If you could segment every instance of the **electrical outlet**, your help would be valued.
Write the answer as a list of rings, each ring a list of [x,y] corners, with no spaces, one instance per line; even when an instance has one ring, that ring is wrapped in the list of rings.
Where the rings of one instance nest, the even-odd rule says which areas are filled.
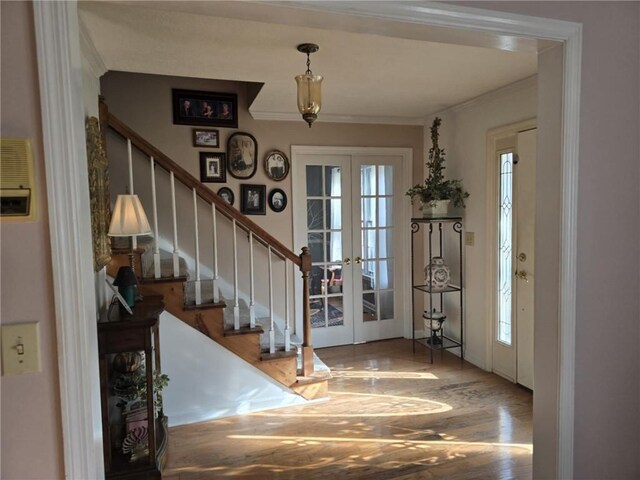
[[[466,246],[474,246],[475,242],[475,233],[473,232],[465,232],[465,239],[464,241]]]
[[[21,323],[1,326],[2,340],[1,338],[2,352],[2,367],[3,375],[11,375],[29,373],[36,373],[41,371],[40,358],[39,331],[39,324],[35,322],[33,323]]]

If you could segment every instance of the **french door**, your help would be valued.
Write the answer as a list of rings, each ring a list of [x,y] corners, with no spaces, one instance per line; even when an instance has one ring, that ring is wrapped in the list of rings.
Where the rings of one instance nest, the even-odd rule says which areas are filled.
[[[403,301],[402,280],[397,266],[401,261],[403,231],[402,210],[403,196],[402,173],[403,155],[371,153],[358,149],[360,153],[301,153],[292,155],[294,178],[294,227],[296,248],[308,245],[312,258],[312,269],[310,275],[310,300],[313,346],[320,347],[356,343],[403,336],[404,331],[402,309]]]

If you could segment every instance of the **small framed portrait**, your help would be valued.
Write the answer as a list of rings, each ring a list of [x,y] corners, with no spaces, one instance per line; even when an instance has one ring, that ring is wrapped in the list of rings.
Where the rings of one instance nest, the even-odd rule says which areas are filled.
[[[255,174],[257,166],[257,144],[256,140],[251,134],[244,132],[236,132],[229,137],[227,143],[228,169],[231,176],[240,179],[249,179]]]
[[[264,161],[264,167],[267,177],[275,181],[281,181],[285,179],[289,172],[289,162],[286,156],[282,151],[274,150],[266,154]]]
[[[285,193],[282,189],[272,189],[269,194],[268,199],[269,206],[271,210],[277,213],[282,212],[286,208],[287,202],[287,197]]]
[[[230,188],[226,187],[222,187],[217,191],[217,195],[219,196],[226,202],[233,207],[235,199],[233,191]]]
[[[193,129],[193,147],[202,147],[219,148],[219,131],[214,129]]]
[[[219,152],[200,152],[200,178],[201,182],[205,182],[222,183],[226,182],[226,157],[225,153]]]
[[[237,101],[237,94],[172,89],[173,123],[180,125],[213,126],[232,128],[237,128],[238,124]]]
[[[248,215],[266,215],[266,186],[264,185],[241,184],[241,213]]]

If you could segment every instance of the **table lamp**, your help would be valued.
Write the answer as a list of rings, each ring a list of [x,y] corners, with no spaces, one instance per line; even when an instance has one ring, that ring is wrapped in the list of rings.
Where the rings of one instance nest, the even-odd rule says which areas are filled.
[[[122,194],[117,196],[108,233],[108,236],[119,237],[134,237],[144,235],[151,235],[151,229],[146,215],[139,199],[137,195],[127,194]],[[133,241],[129,255],[130,266],[120,267],[114,285],[118,286],[122,296],[126,299],[129,305],[133,307],[135,300],[135,286],[137,282],[135,275],[134,262]]]

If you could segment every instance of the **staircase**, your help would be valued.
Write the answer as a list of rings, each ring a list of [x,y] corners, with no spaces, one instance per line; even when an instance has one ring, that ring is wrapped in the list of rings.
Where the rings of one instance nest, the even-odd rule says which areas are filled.
[[[129,192],[134,193],[147,192],[146,198],[140,196],[153,228],[153,240],[138,243],[133,236],[136,275],[139,279],[139,292],[143,295],[162,294],[167,311],[280,383],[309,400],[327,396],[328,370],[315,371],[311,332],[309,301],[309,273],[311,269],[311,258],[306,246],[298,256],[266,231],[203,185],[198,180],[109,112],[106,103],[100,99],[100,121],[103,146],[110,162],[118,161],[117,155],[109,156],[107,148],[107,130],[113,131],[126,142]],[[301,271],[303,290],[302,307],[302,342],[292,341],[290,294],[290,275],[293,270]],[[178,243],[178,219],[186,209],[193,216],[192,255],[185,255]],[[131,246],[119,248],[114,245],[107,273],[115,277],[119,266],[128,265]],[[135,179],[136,191],[134,192],[134,159],[146,158],[150,174],[147,180]],[[212,234],[207,241],[203,241],[200,223],[208,217]],[[232,265],[229,281],[221,275],[221,257]],[[267,315],[257,302],[257,295],[267,299]],[[201,259],[201,253],[212,253],[211,264],[205,265]],[[283,318],[276,318],[275,305],[285,308]],[[274,277],[276,264],[284,278],[278,281]],[[169,248],[161,249],[161,242],[172,237]],[[170,208],[159,208],[159,203],[169,200]],[[185,257],[192,258],[191,275]],[[181,204],[185,197],[188,192],[189,205]],[[231,251],[222,245],[231,242]],[[210,278],[204,276],[208,270]]]

